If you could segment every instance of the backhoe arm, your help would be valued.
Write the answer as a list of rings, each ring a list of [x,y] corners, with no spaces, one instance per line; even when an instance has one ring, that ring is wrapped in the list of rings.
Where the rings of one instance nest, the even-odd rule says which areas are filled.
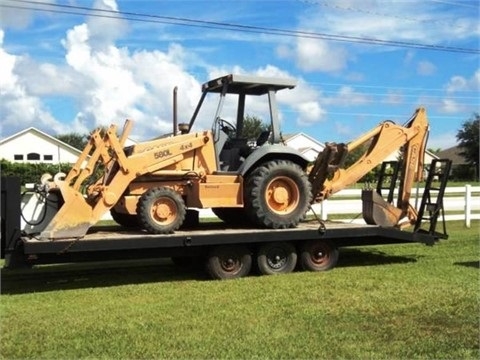
[[[425,150],[429,125],[424,108],[419,108],[408,122],[403,127],[390,121],[384,122],[372,130],[346,145],[342,144],[327,144],[325,150],[320,154],[309,175],[315,200],[321,201],[330,197],[330,196],[356,182],[383,161],[396,150],[403,149],[402,156],[403,163],[400,188],[397,207],[385,205],[390,213],[387,220],[380,225],[396,225],[400,219],[407,215],[414,221],[415,213],[409,202],[413,182],[422,175],[423,167],[423,158]],[[367,150],[354,164],[347,168],[342,167],[347,154],[360,146],[370,142]],[[376,221],[366,219],[368,223],[376,223]],[[375,195],[371,195],[376,198],[371,202],[378,200]]]

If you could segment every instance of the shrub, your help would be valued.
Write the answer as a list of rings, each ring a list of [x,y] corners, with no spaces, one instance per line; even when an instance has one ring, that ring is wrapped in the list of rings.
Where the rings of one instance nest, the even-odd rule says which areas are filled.
[[[66,163],[58,164],[36,163],[15,163],[8,161],[4,159],[0,159],[0,173],[2,177],[7,176],[15,176],[20,178],[21,184],[30,183],[39,183],[41,176],[45,173],[49,173],[53,175],[59,172],[63,172],[67,174],[73,166]]]

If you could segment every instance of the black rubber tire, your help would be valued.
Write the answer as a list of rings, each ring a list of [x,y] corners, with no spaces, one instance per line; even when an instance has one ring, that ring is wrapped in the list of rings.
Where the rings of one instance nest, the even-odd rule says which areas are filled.
[[[113,207],[110,211],[110,212],[112,219],[120,225],[126,228],[137,228],[140,226],[138,220],[137,216],[135,215],[124,213],[117,212]]]
[[[239,245],[220,245],[212,248],[208,255],[206,263],[206,268],[209,275],[214,279],[221,280],[230,279],[234,279],[246,276],[250,273],[252,266],[252,257],[251,253],[247,247]]]
[[[312,198],[312,194],[311,185],[306,174],[301,167],[291,161],[283,160],[274,160],[266,163],[260,166],[251,173],[247,178],[244,195],[244,202],[247,215],[253,223],[261,227],[281,229],[296,227],[300,221],[304,218]]]
[[[270,275],[290,273],[295,269],[297,262],[297,255],[295,247],[291,243],[285,242],[273,242],[271,243],[267,243],[261,246],[257,252],[256,263],[258,271],[263,275]]]
[[[300,255],[300,265],[303,270],[312,271],[326,271],[334,268],[338,261],[339,255],[339,250],[330,241],[322,240],[309,240],[302,244]]]
[[[137,216],[140,226],[148,232],[155,234],[167,234],[172,233],[182,225],[185,219],[186,213],[186,208],[182,197],[172,189],[165,187],[160,187],[147,190],[140,198],[137,205]]]
[[[249,222],[245,215],[245,211],[244,208],[212,208],[213,213],[221,220],[227,224],[235,226],[248,224]]]

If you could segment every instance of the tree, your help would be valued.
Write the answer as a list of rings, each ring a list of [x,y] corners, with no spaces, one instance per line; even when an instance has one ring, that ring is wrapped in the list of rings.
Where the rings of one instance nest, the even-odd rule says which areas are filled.
[[[479,175],[479,138],[480,130],[479,126],[480,120],[480,116],[478,113],[474,113],[474,115],[470,119],[466,121],[462,124],[462,128],[458,130],[456,137],[458,141],[458,146],[462,151],[458,153],[463,156],[468,164],[474,167],[475,171],[476,179]]]
[[[255,116],[246,115],[244,119],[243,126],[242,137],[248,139],[249,141],[253,141],[257,139],[260,134],[264,131],[269,130],[270,125],[266,124],[259,118]]]
[[[56,136],[57,139],[68,144],[73,147],[79,150],[83,150],[88,142],[87,138],[88,139],[87,135],[83,135],[78,133],[72,132],[73,133],[61,134]]]

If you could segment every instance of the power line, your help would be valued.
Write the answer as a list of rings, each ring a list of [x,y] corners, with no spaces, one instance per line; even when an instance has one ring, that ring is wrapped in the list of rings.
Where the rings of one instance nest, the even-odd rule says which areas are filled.
[[[479,6],[477,2],[477,5],[467,4],[465,4],[461,2],[446,1],[440,0],[429,0],[432,2],[440,3],[450,5],[465,7],[471,8],[475,8],[479,9]],[[466,2],[468,2],[467,0]]]
[[[43,7],[21,6],[4,4],[0,4],[0,7],[4,7],[55,13],[60,13],[74,15],[92,16],[96,17],[155,23],[161,23],[179,26],[185,26],[254,33],[301,38],[318,39],[333,41],[407,48],[413,48],[447,52],[477,54],[480,53],[480,49],[467,48],[446,46],[442,45],[426,44],[361,37],[314,32],[300,31],[286,29],[219,22],[210,21],[178,17],[164,16],[131,12],[118,11],[62,4],[54,4],[42,2],[23,0],[10,0],[18,3],[22,3],[36,6],[40,5]]]
[[[334,4],[323,1],[305,0],[299,0],[306,3],[318,5],[324,7],[330,8],[343,11],[348,11],[360,13],[364,14],[369,15],[377,16],[381,18],[387,17],[411,22],[425,23],[432,24],[432,23],[439,24],[446,24],[451,27],[460,28],[465,28],[465,26],[460,24],[452,23],[452,21],[439,20],[431,19],[421,19],[404,16],[381,13],[374,11],[356,8],[349,6],[347,7]],[[456,18],[451,20],[457,20]],[[430,1],[436,1],[432,0]]]

